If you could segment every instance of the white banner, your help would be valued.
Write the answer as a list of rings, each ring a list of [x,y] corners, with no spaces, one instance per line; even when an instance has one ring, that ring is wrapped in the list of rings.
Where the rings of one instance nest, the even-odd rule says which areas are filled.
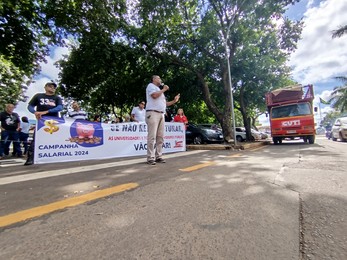
[[[147,125],[144,123],[127,123],[109,124],[64,118],[45,117],[44,119],[38,120],[36,127],[35,142],[35,153],[34,160],[35,164],[62,162],[85,160],[102,159],[146,155],[147,151]],[[183,123],[165,123],[165,132],[163,148],[163,153],[180,152],[186,150],[185,133],[185,128]]]

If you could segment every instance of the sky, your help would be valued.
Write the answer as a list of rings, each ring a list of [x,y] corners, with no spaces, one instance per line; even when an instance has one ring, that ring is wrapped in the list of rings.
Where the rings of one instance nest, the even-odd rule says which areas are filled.
[[[347,34],[339,38],[331,39],[332,31],[347,23],[347,0],[302,0],[293,6],[288,7],[286,14],[289,18],[297,20],[303,19],[304,23],[301,39],[298,43],[298,48],[291,56],[288,64],[293,68],[292,78],[302,85],[313,84],[315,93],[314,106],[322,109],[315,114],[316,122],[320,120],[327,112],[333,110],[328,106],[319,104],[319,99],[328,100],[333,89],[337,86],[341,86],[342,82],[335,80],[334,77],[347,75]],[[51,49],[51,54],[47,58],[47,63],[41,63],[41,73],[35,78],[35,82],[30,85],[26,94],[30,99],[35,93],[44,92],[44,84],[49,81],[53,80],[58,82],[58,76],[59,70],[55,67],[54,63],[65,55],[69,53],[68,48],[56,47]],[[35,117],[27,111],[27,103],[20,102],[17,106],[15,111],[21,116],[25,115],[32,119]],[[260,122],[265,125],[269,124],[265,116],[260,118]]]

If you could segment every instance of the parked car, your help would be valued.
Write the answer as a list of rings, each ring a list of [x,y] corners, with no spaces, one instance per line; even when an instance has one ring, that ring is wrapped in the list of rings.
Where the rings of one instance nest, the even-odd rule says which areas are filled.
[[[246,140],[246,129],[243,127],[236,127],[236,137],[237,141],[244,141]],[[268,135],[265,133],[260,132],[255,130],[256,129],[251,129],[251,133],[253,140],[260,140],[268,138]],[[242,140],[241,139],[242,137]]]
[[[339,139],[344,142],[347,141],[347,117],[341,117],[336,119],[331,131],[332,139],[333,141],[337,141],[337,139]]]
[[[218,131],[222,132],[222,128],[218,125],[216,124],[198,124],[198,126],[200,126],[212,129],[214,130],[218,130]]]
[[[202,125],[188,124],[188,126],[186,130],[186,143],[200,144],[209,143],[221,143],[225,140],[224,139],[222,132],[219,130],[215,130],[208,127]]]
[[[261,139],[267,139],[269,136],[267,133],[263,132],[259,132],[261,135]]]
[[[236,127],[236,139],[238,142],[242,142],[246,140],[246,132],[240,127]],[[214,129],[220,131],[222,134],[222,130],[221,127],[215,124],[199,124],[198,126],[206,127],[210,129]]]

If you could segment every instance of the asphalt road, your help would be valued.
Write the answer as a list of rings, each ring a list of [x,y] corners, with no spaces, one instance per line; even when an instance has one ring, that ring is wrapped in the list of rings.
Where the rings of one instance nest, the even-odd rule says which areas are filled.
[[[144,158],[132,158],[57,164],[38,165],[24,167],[21,160],[0,161],[0,224],[10,220],[15,222],[0,226],[0,259],[347,259],[347,253],[347,184],[346,167],[347,143],[332,141],[318,136],[316,145],[308,145],[298,141],[242,151],[221,150],[213,151],[190,151],[183,153],[167,155],[167,163],[154,166],[144,164]],[[33,213],[33,217],[23,220],[28,212]],[[130,185],[128,191],[123,191],[121,185]],[[49,212],[35,216],[35,212]]]

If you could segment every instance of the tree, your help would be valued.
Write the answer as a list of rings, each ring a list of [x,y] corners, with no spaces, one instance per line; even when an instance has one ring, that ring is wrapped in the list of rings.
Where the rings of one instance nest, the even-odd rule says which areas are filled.
[[[345,26],[340,26],[339,29],[333,31],[332,38],[337,38],[341,37],[345,34],[347,33],[347,25],[343,25]]]
[[[110,107],[114,114],[118,108],[122,112],[126,110],[130,111],[132,106],[136,105],[139,101],[145,99],[145,92],[144,87],[146,79],[150,80],[150,75],[148,75],[148,70],[152,70],[151,59],[145,59],[143,51],[135,48],[131,48],[127,45],[120,42],[114,42],[110,33],[94,27],[92,31],[83,33],[82,37],[77,45],[73,47],[70,55],[63,60],[58,62],[61,69],[60,77],[61,93],[76,100],[81,100],[95,113],[105,114],[110,112]]]
[[[252,32],[248,32],[247,36],[243,36],[242,42],[247,42],[247,45],[243,45],[241,51],[236,52],[234,60],[233,74],[234,82],[233,86],[235,99],[240,103],[235,106],[241,112],[243,119],[243,123],[246,129],[247,138],[249,141],[252,137],[250,130],[251,126],[255,127],[255,120],[258,116],[266,111],[265,98],[265,93],[276,87],[290,85],[289,74],[290,70],[285,64],[288,54],[293,47],[292,45],[279,47],[275,47],[277,34],[274,29],[275,25],[269,24],[260,31]],[[284,26],[292,27],[291,22],[285,19]],[[297,34],[301,32],[300,25],[292,28],[297,30]]]
[[[327,113],[323,119],[321,123],[322,125],[326,127],[326,126],[330,126],[331,127],[334,123],[335,119],[341,116],[341,113],[336,111],[332,111],[332,112]]]
[[[15,66],[1,55],[0,56],[0,109],[4,108],[5,104],[11,103],[12,104],[16,104],[20,101],[25,101],[27,97],[23,94],[27,87],[23,82],[23,78],[25,73]]]
[[[250,66],[251,61],[256,64],[256,59],[262,55],[260,45],[270,37],[267,48],[274,51],[267,51],[268,57],[277,51],[277,57],[284,63],[286,55],[293,50],[301,32],[300,23],[285,21],[280,28],[275,26],[275,19],[281,17],[287,5],[297,1],[268,1],[264,3],[260,1],[225,0],[221,1],[210,0],[206,1],[160,1],[146,0],[140,2],[136,10],[139,17],[136,24],[126,32],[132,40],[140,46],[150,55],[166,61],[171,65],[180,68],[185,68],[195,75],[197,82],[189,87],[199,87],[195,90],[201,95],[208,108],[215,116],[221,125],[227,142],[232,138],[231,125],[231,87],[229,83],[226,59],[230,61],[233,86],[238,86],[242,82],[241,86],[252,88],[263,89],[269,87],[277,87],[278,80],[273,82],[248,78],[244,81],[246,73],[242,73],[244,65],[249,66],[249,71],[253,69],[258,70],[259,66]],[[262,79],[272,75],[274,77],[286,70],[274,67],[260,67],[264,74]],[[255,96],[263,98],[264,91],[254,91]],[[250,58],[238,63],[243,55]],[[239,102],[240,107],[244,108],[248,104]],[[238,95],[243,97],[246,91]],[[248,113],[247,109],[243,109],[244,113]],[[249,55],[244,54],[248,51]]]
[[[331,92],[331,97],[329,101],[328,102],[332,104],[332,107],[339,111],[341,113],[343,113],[347,111],[347,77],[336,77],[336,79],[340,80],[345,84],[344,86],[336,87],[334,89],[332,93]]]
[[[3,95],[18,95],[14,100],[20,99],[24,92],[18,91],[12,92],[13,83],[11,83],[11,76],[16,75],[16,90],[20,90],[20,85],[24,84],[36,74],[40,70],[39,63],[45,61],[45,56],[49,55],[49,47],[55,45],[65,45],[64,39],[68,35],[78,37],[82,32],[89,31],[93,26],[98,27],[112,29],[119,23],[119,14],[125,10],[125,1],[121,0],[112,0],[114,1],[102,0],[95,1],[87,0],[63,0],[59,1],[53,0],[2,0],[0,7],[0,44],[1,66],[7,68],[5,74],[3,70],[0,75],[2,84],[7,84],[2,90]]]
[[[332,103],[332,107],[333,107],[338,110],[342,113],[347,110],[347,77],[342,76],[340,77],[336,77],[336,79],[340,80],[346,85],[338,87],[335,87],[331,95],[332,97],[329,101],[329,103]],[[337,30],[333,31],[333,35],[332,36],[333,38],[340,37],[344,34],[347,33],[347,25],[343,26],[342,26]]]
[[[226,142],[232,138],[231,125],[231,86],[235,97],[235,105],[241,112],[245,126],[256,111],[265,110],[264,93],[272,88],[280,87],[287,80],[288,69],[284,64],[289,53],[294,50],[301,31],[301,23],[284,20],[281,26],[277,26],[276,20],[280,19],[287,5],[295,2],[295,0],[280,1],[274,0],[263,3],[255,0],[247,1],[242,0],[206,1],[189,0],[191,1],[144,0],[139,2],[131,2],[128,11],[121,16],[125,20],[119,22],[117,27],[112,21],[113,16],[104,11],[99,12],[105,15],[106,24],[102,23],[81,33],[80,45],[76,46],[68,60],[61,63],[63,70],[61,83],[64,87],[65,94],[88,100],[94,106],[102,109],[117,106],[126,107],[133,103],[139,92],[139,86],[143,87],[142,94],[147,83],[144,79],[149,79],[152,74],[158,74],[165,78],[166,84],[174,83],[175,91],[182,93],[181,105],[194,117],[199,113],[198,109],[207,108],[222,126]],[[95,13],[84,18],[86,24],[91,24],[100,15]],[[232,85],[229,84],[229,73],[227,65],[227,58],[231,65],[231,77]],[[209,116],[205,118],[200,116],[200,120],[210,120]]]

